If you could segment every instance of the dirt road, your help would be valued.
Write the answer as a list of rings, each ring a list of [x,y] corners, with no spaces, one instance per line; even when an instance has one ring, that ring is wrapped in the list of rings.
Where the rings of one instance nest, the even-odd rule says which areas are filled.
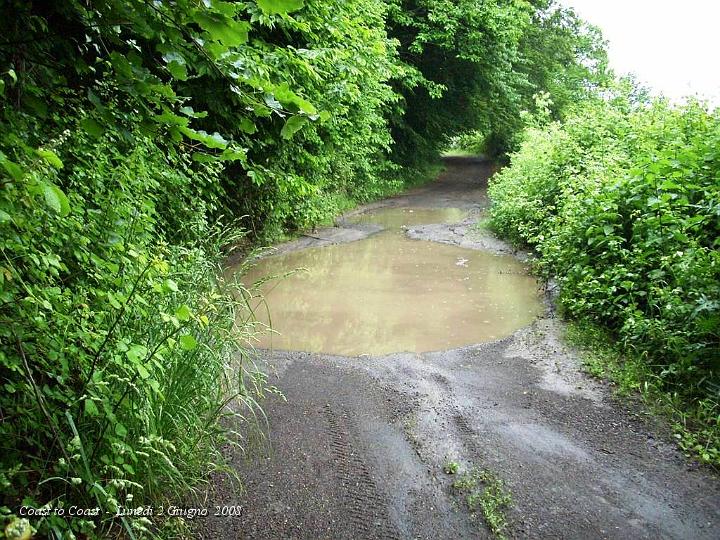
[[[465,469],[475,466],[490,470],[503,479],[513,498],[508,536],[520,538],[683,538],[720,538],[720,480],[685,460],[665,437],[659,435],[641,413],[616,402],[608,388],[580,373],[578,357],[561,343],[562,324],[549,310],[541,320],[503,340],[442,352],[351,358],[294,352],[268,353],[265,359],[274,372],[272,379],[287,399],[271,398],[264,405],[270,424],[271,453],[247,461],[239,454],[230,457],[246,485],[246,495],[236,495],[220,481],[207,505],[243,505],[240,517],[208,519],[199,525],[204,538],[355,538],[482,538],[492,536],[479,514],[474,517],[450,486],[455,478],[442,470],[452,460]],[[424,207],[442,206],[466,208],[476,215],[487,205],[485,186],[490,166],[473,160],[453,160],[437,182],[381,204]],[[407,234],[416,238],[454,243],[468,248],[512,251],[499,240],[470,231],[471,218],[463,224],[413,227]],[[317,233],[323,240],[304,238],[280,247],[284,251],[360,238],[373,230],[340,226]]]

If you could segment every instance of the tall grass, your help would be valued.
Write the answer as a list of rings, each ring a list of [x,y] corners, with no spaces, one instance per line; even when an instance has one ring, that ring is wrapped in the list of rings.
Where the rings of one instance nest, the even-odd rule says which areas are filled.
[[[162,519],[116,515],[124,509],[147,505],[185,505],[204,492],[211,472],[227,469],[220,448],[228,444],[242,447],[263,416],[257,401],[266,389],[266,377],[254,366],[251,342],[255,333],[263,330],[256,322],[248,299],[258,295],[244,288],[233,274],[224,274],[221,266],[226,256],[220,246],[234,243],[238,234],[210,232],[203,240],[190,247],[154,246],[154,253],[138,253],[134,275],[126,275],[123,281],[132,284],[129,294],[120,298],[99,348],[93,353],[80,389],[75,381],[55,385],[53,390],[73,398],[63,412],[47,396],[47,375],[33,371],[31,359],[25,363],[25,380],[38,391],[33,393],[39,424],[25,417],[17,430],[34,429],[31,441],[24,446],[33,451],[22,463],[4,473],[6,507],[3,518],[8,529],[19,531],[18,537],[32,529],[50,538],[109,537],[123,533],[131,537],[155,537],[163,526]],[[50,509],[47,516],[26,519],[19,513],[20,506]],[[98,516],[69,516],[70,506],[99,508]]]

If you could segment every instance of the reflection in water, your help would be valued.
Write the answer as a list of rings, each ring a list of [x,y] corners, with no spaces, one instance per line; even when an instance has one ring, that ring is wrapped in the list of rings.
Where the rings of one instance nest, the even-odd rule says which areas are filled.
[[[411,226],[435,223],[456,223],[462,221],[468,214],[468,212],[457,208],[435,208],[431,209],[423,208],[410,208],[400,207],[398,208],[382,208],[371,212],[367,212],[347,218],[348,223],[367,224],[377,224],[387,229],[394,228],[399,228],[402,226]]]
[[[242,279],[247,283],[302,267],[308,269],[281,280],[273,280],[262,286],[271,313],[273,329],[281,333],[263,337],[258,347],[317,352],[351,356],[365,353],[375,355],[404,351],[421,352],[446,349],[500,338],[529,323],[540,313],[541,304],[535,280],[527,275],[524,266],[513,258],[431,242],[410,240],[398,231],[385,231],[363,240],[339,245],[308,249],[263,259]]]

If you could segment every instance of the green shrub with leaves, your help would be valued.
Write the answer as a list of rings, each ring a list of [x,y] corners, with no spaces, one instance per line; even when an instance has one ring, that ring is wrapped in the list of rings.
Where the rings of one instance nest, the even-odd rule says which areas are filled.
[[[52,514],[31,523],[42,535],[69,536],[73,533],[105,536],[122,522],[111,518],[117,507],[153,502],[198,485],[210,470],[223,464],[217,448],[228,436],[216,424],[222,415],[248,413],[264,388],[262,378],[243,365],[246,354],[238,345],[255,331],[246,307],[230,293],[220,274],[220,245],[234,240],[203,218],[208,201],[188,201],[184,217],[161,213],[170,189],[180,197],[207,183],[217,183],[218,166],[210,163],[192,171],[182,154],[164,155],[152,141],[136,133],[132,144],[107,134],[98,142],[79,130],[50,141],[32,161],[14,163],[2,154],[0,162],[7,174],[0,196],[2,212],[0,317],[3,421],[0,426],[4,449],[1,459],[5,522],[15,522],[20,505],[69,509],[70,504],[102,509],[99,518],[74,518]],[[144,528],[143,520],[122,521],[129,533]],[[180,217],[189,218],[174,230],[169,227]]]
[[[548,275],[556,275],[561,286],[561,304],[569,315],[594,321],[611,329],[629,353],[644,358],[654,377],[652,383],[693,403],[706,399],[717,402],[720,379],[720,250],[720,114],[696,102],[677,108],[663,101],[635,102],[620,91],[615,97],[588,103],[563,123],[529,130],[520,151],[512,156],[512,164],[491,180],[492,227],[515,242],[534,247],[542,255],[541,266]]]

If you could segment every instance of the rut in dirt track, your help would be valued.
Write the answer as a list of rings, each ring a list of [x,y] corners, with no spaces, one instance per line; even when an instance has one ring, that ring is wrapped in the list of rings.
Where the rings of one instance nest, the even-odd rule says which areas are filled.
[[[513,496],[510,537],[524,538],[669,538],[688,539],[717,538],[720,524],[720,482],[716,476],[686,461],[665,436],[665,432],[638,412],[616,401],[607,387],[582,375],[576,354],[561,343],[562,325],[549,311],[541,320],[503,340],[442,352],[351,358],[296,352],[265,352],[262,359],[272,374],[271,381],[284,393],[286,400],[273,396],[263,404],[270,424],[271,451],[248,459],[238,453],[228,455],[247,488],[243,494],[235,493],[219,479],[207,505],[243,505],[243,514],[233,518],[213,518],[198,524],[198,536],[206,538],[311,539],[480,538],[492,536],[479,516],[472,516],[450,487],[453,478],[442,471],[447,461],[490,469],[506,482]],[[476,160],[453,160],[437,182],[382,203],[389,206],[461,207],[477,215],[487,204],[485,184],[492,167]],[[470,234],[471,219],[458,225],[417,227],[408,236],[507,253],[513,251],[497,239]],[[280,247],[289,250],[357,239],[367,233],[342,226],[321,231],[322,241],[306,238]]]
[[[338,415],[328,403],[323,411],[327,421],[330,447],[334,457],[334,463],[340,480],[347,516],[355,537],[368,537],[395,540],[400,537],[388,518],[384,502],[360,453],[353,446],[348,425],[353,424],[350,416],[346,411]]]

